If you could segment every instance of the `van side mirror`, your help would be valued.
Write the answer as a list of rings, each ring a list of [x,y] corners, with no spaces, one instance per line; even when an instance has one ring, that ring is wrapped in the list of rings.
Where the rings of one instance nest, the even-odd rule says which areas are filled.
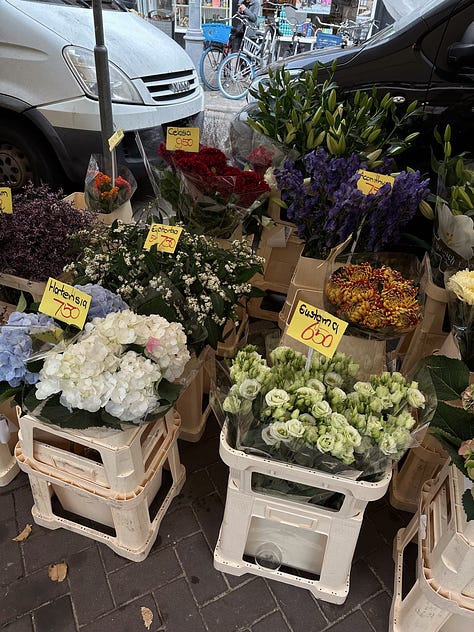
[[[456,42],[449,46],[447,52],[447,62],[453,66],[474,68],[474,22],[472,22],[465,31],[460,42]]]

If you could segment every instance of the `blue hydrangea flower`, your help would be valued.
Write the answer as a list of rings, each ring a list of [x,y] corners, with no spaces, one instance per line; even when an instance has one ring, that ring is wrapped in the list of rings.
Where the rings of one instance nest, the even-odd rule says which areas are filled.
[[[39,374],[28,371],[27,364],[33,350],[33,345],[29,334],[37,327],[44,327],[48,329],[55,326],[53,319],[43,314],[27,314],[19,312],[13,312],[10,316],[6,325],[0,328],[0,381],[6,381],[12,387],[17,387],[24,383],[33,384],[39,380]]]
[[[73,287],[88,294],[92,297],[87,319],[89,323],[93,318],[98,317],[103,318],[108,314],[112,312],[120,312],[129,309],[129,306],[124,302],[120,296],[97,284],[89,283],[85,285],[76,285]]]

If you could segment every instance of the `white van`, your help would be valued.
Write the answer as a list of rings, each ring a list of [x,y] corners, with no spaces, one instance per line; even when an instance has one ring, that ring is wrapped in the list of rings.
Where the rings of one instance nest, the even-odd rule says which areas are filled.
[[[0,0],[0,186],[22,187],[28,180],[49,182],[54,185],[64,185],[64,175],[72,184],[83,181],[91,153],[102,153],[101,129],[94,58],[95,32],[91,0]],[[102,9],[105,43],[108,53],[114,127],[123,129],[125,136],[117,150],[119,162],[125,164],[139,179],[145,172],[135,139],[135,131],[139,130],[142,141],[153,152],[158,146],[167,124],[201,126],[204,106],[203,93],[196,70],[188,54],[173,40],[136,14],[127,10],[120,0],[102,0]]]

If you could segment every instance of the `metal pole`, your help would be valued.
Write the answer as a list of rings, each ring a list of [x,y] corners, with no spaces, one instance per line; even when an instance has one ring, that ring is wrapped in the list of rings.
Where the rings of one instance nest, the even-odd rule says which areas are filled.
[[[102,142],[105,172],[113,178],[113,173],[111,155],[109,148],[108,140],[114,132],[113,123],[112,106],[107,49],[105,45],[102,14],[101,0],[92,0],[93,14],[96,44],[94,51],[96,70],[100,117],[101,124]]]

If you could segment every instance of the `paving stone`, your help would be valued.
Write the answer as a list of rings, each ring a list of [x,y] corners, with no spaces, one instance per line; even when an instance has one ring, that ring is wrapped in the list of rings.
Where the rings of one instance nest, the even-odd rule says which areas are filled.
[[[77,552],[94,546],[94,541],[90,539],[63,528],[52,530],[42,528],[33,523],[30,537],[23,544],[23,548],[27,573],[29,573],[54,563],[62,561],[67,561],[70,555]]]
[[[29,481],[28,476],[25,472],[20,471],[15,477],[4,489],[5,493],[10,493],[20,488],[25,487],[29,487]]]
[[[205,469],[194,472],[186,472],[186,481],[180,493],[173,501],[168,511],[168,514],[178,508],[191,505],[194,501],[215,491],[215,488],[206,470]]]
[[[153,591],[163,624],[163,629],[167,632],[204,632],[205,628],[203,624],[201,616],[192,596],[191,592],[185,580],[181,578],[162,587]],[[224,632],[225,628],[221,628],[220,632]]]
[[[126,566],[133,563],[129,560],[121,556],[116,553],[109,547],[101,543],[97,543],[97,547],[100,553],[106,572],[111,572],[117,570]]]
[[[361,529],[354,554],[354,561],[355,561],[361,558],[366,558],[366,556],[379,548],[386,546],[386,543],[380,534],[373,521],[365,514],[364,517]]]
[[[153,620],[149,632],[155,632],[162,630],[160,617],[154,600],[151,595],[144,595],[130,603],[117,609],[110,613],[98,619],[94,622],[81,628],[81,632],[129,632],[146,631],[141,612],[141,607],[148,608],[153,613]]]
[[[332,626],[327,628],[327,632],[373,632],[374,630],[364,615],[359,609],[341,621]],[[384,628],[376,631],[377,632],[385,632]]]
[[[198,604],[202,604],[227,590],[227,586],[221,574],[213,569],[213,556],[202,534],[197,534],[181,541],[176,547],[176,551],[182,565],[185,573],[188,578],[192,592]]]
[[[171,545],[194,533],[198,532],[200,528],[193,511],[190,507],[183,507],[165,514],[159,529],[157,541],[158,548]]]
[[[201,611],[210,632],[235,632],[246,626],[250,626],[266,614],[274,611],[276,603],[262,578],[257,578],[240,587],[233,590],[221,598],[204,606]]]
[[[98,549],[93,547],[69,556],[68,561],[68,576],[78,620],[80,625],[91,622],[104,613],[112,609],[114,605]]]
[[[13,496],[11,493],[0,493],[0,524],[4,521],[9,520],[15,516],[15,508]]]
[[[362,605],[361,609],[373,627],[377,631],[384,631],[388,629],[389,625],[391,603],[391,599],[387,593],[383,592]]]
[[[180,452],[181,460],[185,467],[188,473],[203,469],[207,466],[211,464],[219,461],[219,439],[217,435],[206,440],[201,439],[199,443],[199,450],[195,449],[197,447],[193,444],[186,449],[182,448],[180,443]]]
[[[5,625],[1,628],[2,632],[32,632],[33,628],[33,624],[30,615],[26,615],[17,620]]]
[[[182,575],[182,571],[174,551],[171,547],[157,551],[154,555],[149,555],[143,562],[130,564],[114,572],[109,574],[109,580],[113,595],[118,605],[122,604],[154,589]]]
[[[36,610],[33,615],[35,626],[35,632],[76,632],[76,626],[69,596],[66,595],[48,604],[47,604]]]
[[[14,499],[16,510],[16,515],[19,528],[21,531],[27,523],[33,524],[34,522],[31,512],[31,509],[34,503],[33,498],[29,484],[26,486],[22,486],[14,491]]]
[[[413,516],[411,514],[401,513],[390,506],[388,505],[382,507],[370,515],[370,519],[374,522],[376,528],[389,546],[392,546],[395,537],[399,529],[405,527]]]
[[[224,505],[216,492],[193,503],[193,509],[201,526],[208,543],[213,551],[217,542],[224,511]]]
[[[349,593],[344,604],[339,605],[326,602],[321,599],[318,602],[324,614],[329,621],[334,621],[350,611],[359,604],[381,590],[381,584],[363,560],[353,563],[351,572]]]
[[[285,622],[280,612],[275,612],[266,617],[262,620],[255,624],[251,628],[252,632],[291,632],[291,630]],[[313,627],[306,629],[311,631],[316,632],[319,628]]]
[[[44,604],[59,597],[68,591],[68,586],[67,582],[54,582],[49,579],[45,568],[11,583],[7,586],[0,588],[0,621],[6,622],[18,617],[28,611],[34,610]]]
[[[223,503],[225,503],[226,496],[227,492],[228,478],[229,474],[229,469],[227,465],[221,461],[217,463],[211,465],[207,467],[207,471],[208,471],[212,481]]]
[[[327,621],[323,615],[319,606],[308,590],[281,582],[266,580],[276,599],[278,605],[284,613],[290,625],[293,632],[306,632],[310,630],[315,632],[322,629],[327,626]]]
[[[0,524],[0,585],[7,585],[23,576],[23,567],[21,555],[21,544],[12,540],[18,533],[15,519],[13,518]]]
[[[389,546],[384,544],[383,547],[377,550],[366,557],[365,560],[371,569],[382,583],[384,587],[391,596],[393,593],[395,566],[392,555],[392,550]]]

